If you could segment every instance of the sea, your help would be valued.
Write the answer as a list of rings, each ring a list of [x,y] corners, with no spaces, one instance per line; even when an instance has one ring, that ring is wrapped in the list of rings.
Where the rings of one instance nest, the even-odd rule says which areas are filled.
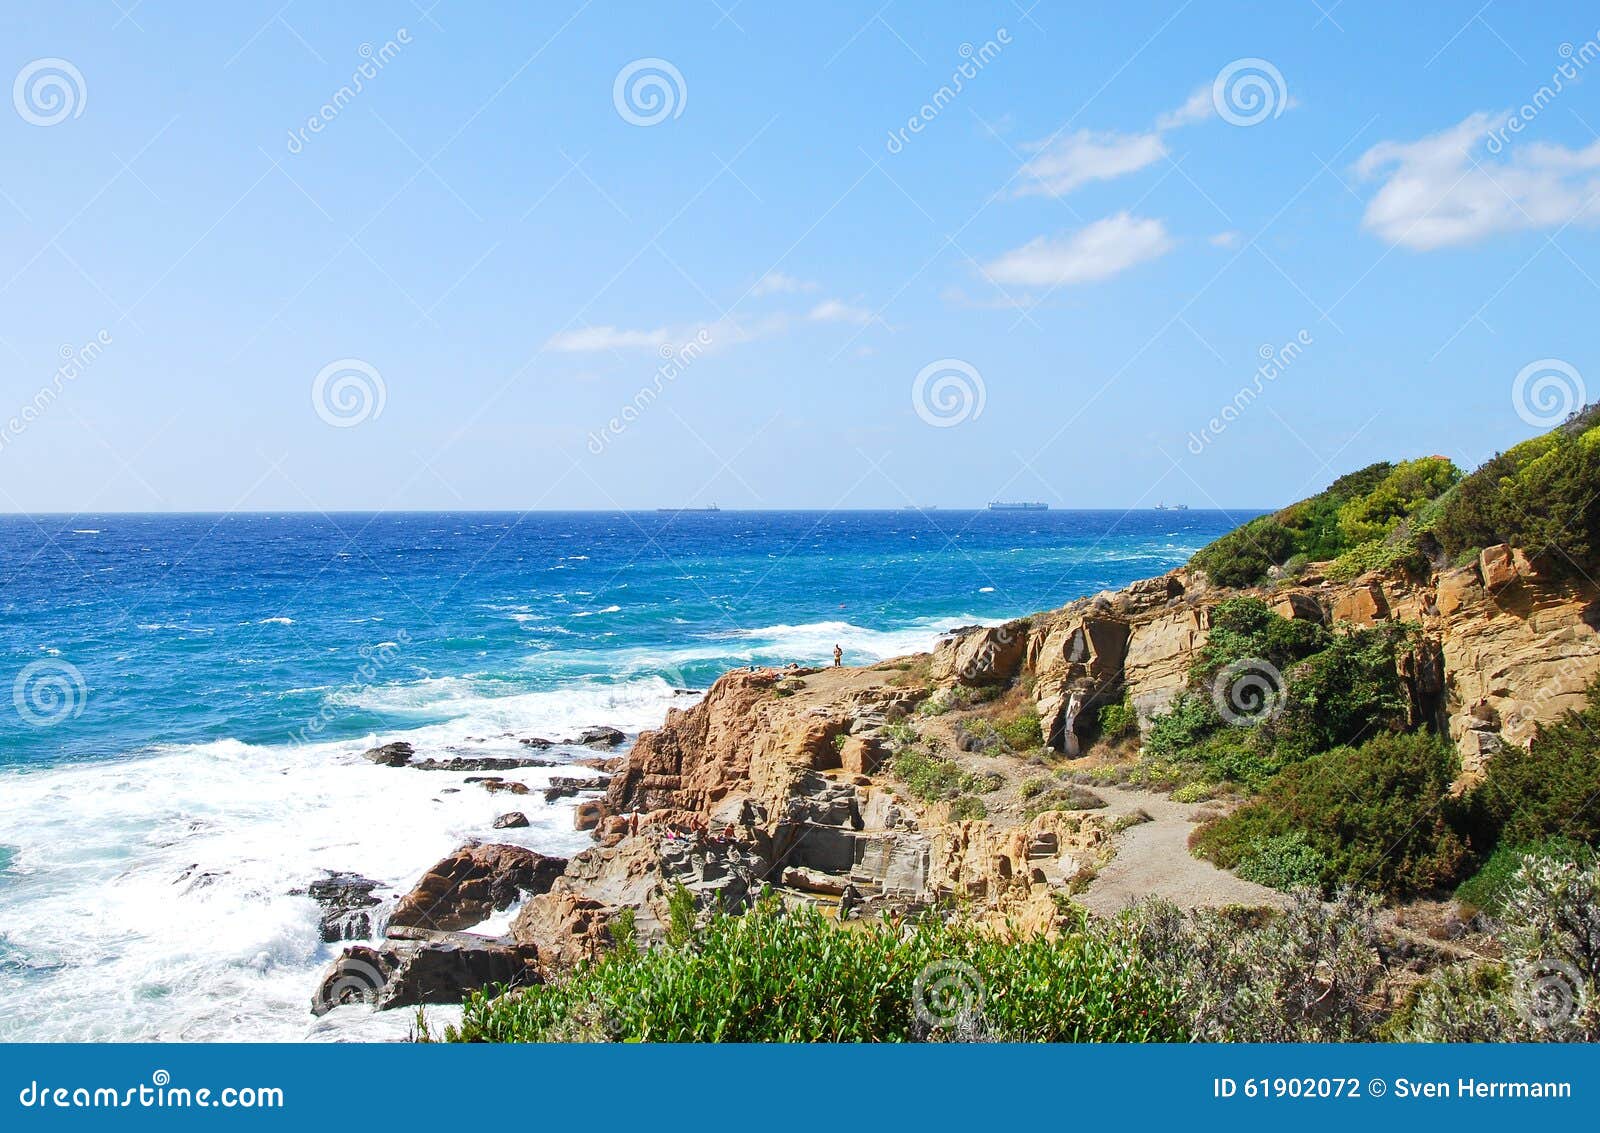
[[[590,844],[573,826],[573,801],[488,793],[456,773],[377,767],[361,754],[379,743],[407,739],[422,757],[529,755],[522,738],[570,739],[587,726],[611,725],[633,737],[689,704],[721,673],[736,666],[829,663],[836,643],[852,665],[930,649],[945,629],[1003,621],[1166,571],[1252,514],[1203,511],[906,511],[847,512],[443,513],[4,516],[0,529],[0,1040],[326,1041],[405,1038],[412,1016],[351,1005],[315,1019],[308,1009],[321,972],[342,946],[320,940],[318,907],[302,890],[328,871],[355,871],[400,894],[430,865],[468,839],[499,840],[565,856]],[[528,816],[527,828],[495,831],[492,820],[512,808]],[[562,768],[502,773],[537,789]],[[544,755],[564,761],[595,753],[559,742]],[[481,927],[501,932],[514,910]]]

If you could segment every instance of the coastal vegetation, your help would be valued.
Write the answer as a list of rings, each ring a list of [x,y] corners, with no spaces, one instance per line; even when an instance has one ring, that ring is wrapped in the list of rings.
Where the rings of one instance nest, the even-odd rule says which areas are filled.
[[[874,922],[841,928],[810,907],[788,908],[770,894],[744,915],[714,914],[693,934],[646,951],[626,936],[605,956],[549,983],[503,994],[479,993],[468,1000],[461,1026],[446,1032],[452,1041],[901,1042],[983,1038],[996,1041],[1181,1041],[1189,1036],[1171,991],[1106,929],[1085,924],[1052,938],[1036,934],[1008,937],[931,915],[905,924]]]

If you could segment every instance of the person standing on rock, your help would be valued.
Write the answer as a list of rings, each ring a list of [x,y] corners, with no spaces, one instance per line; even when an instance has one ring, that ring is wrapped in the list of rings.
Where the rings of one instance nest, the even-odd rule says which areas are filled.
[[[842,664],[842,649],[840,645],[836,644],[833,650],[833,663],[834,667],[840,667]]]

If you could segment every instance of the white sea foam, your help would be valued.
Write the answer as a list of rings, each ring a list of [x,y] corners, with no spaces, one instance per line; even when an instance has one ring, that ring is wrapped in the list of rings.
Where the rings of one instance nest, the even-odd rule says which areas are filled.
[[[566,855],[588,846],[588,835],[573,832],[570,799],[547,806],[536,795],[515,800],[531,827],[496,832],[492,819],[512,807],[505,799],[464,783],[465,774],[377,767],[359,756],[374,743],[404,735],[423,754],[526,755],[514,737],[535,733],[559,738],[590,724],[610,723],[631,732],[660,723],[670,703],[683,703],[666,681],[653,677],[627,684],[495,698],[468,678],[445,678],[372,694],[406,700],[449,721],[363,739],[305,746],[251,745],[230,741],[170,748],[114,762],[0,773],[0,843],[15,849],[14,859],[0,880],[0,1040],[272,1040],[404,1037],[403,1013],[343,1007],[319,1023],[307,1010],[321,972],[340,947],[320,942],[316,904],[289,894],[329,870],[353,870],[403,892],[428,866],[470,837],[511,842]],[[501,774],[538,788],[560,769],[530,768]]]

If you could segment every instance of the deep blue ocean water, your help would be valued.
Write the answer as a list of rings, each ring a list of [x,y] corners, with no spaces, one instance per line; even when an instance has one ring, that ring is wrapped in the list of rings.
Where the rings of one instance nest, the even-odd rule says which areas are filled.
[[[374,1023],[331,1016],[314,1026],[305,1005],[331,948],[317,940],[315,906],[289,892],[329,869],[350,869],[399,887],[467,837],[511,839],[548,852],[576,852],[587,840],[571,831],[571,800],[546,807],[537,794],[516,798],[532,825],[516,832],[489,828],[508,802],[445,774],[373,767],[359,756],[373,742],[407,737],[425,754],[526,754],[519,737],[563,738],[592,723],[646,729],[727,668],[754,663],[825,663],[837,642],[853,663],[929,648],[943,628],[1003,620],[1166,571],[1245,517],[1211,512],[910,512],[406,514],[0,517],[0,1038],[302,1038],[374,1033]],[[533,769],[519,776],[536,788],[551,772]]]

